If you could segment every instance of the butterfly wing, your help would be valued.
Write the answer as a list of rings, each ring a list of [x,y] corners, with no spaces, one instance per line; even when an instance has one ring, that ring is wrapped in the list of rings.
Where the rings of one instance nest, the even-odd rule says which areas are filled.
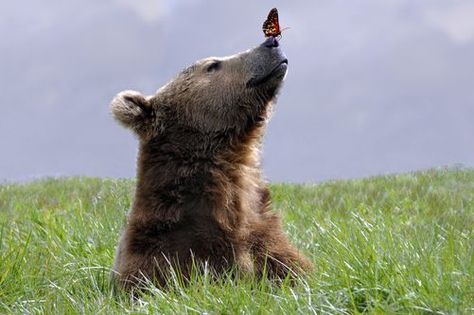
[[[278,11],[276,8],[272,8],[274,9],[271,9],[266,20],[265,20],[263,24],[262,29],[265,35],[265,37],[275,37],[280,35],[281,33],[279,23],[278,15]]]

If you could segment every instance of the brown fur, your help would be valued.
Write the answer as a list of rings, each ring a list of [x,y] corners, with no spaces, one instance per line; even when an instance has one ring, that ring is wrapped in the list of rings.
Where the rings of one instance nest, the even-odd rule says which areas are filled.
[[[126,289],[132,289],[146,279],[152,279],[157,285],[166,286],[171,266],[178,269],[186,279],[194,262],[205,262],[218,274],[236,267],[244,273],[263,275],[264,269],[271,278],[284,278],[291,272],[298,273],[311,269],[311,265],[288,241],[282,229],[279,217],[270,211],[270,192],[260,176],[259,150],[271,103],[286,72],[286,64],[276,42],[269,40],[257,48],[225,59],[213,58],[201,61],[184,71],[155,95],[147,98],[137,92],[127,91],[118,95],[111,104],[112,113],[119,122],[136,132],[140,140],[135,201],[119,244],[114,268],[119,284]],[[218,69],[208,68],[218,60]]]

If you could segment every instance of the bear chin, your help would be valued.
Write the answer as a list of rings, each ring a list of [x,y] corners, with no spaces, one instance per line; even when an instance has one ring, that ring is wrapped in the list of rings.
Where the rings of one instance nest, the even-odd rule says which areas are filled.
[[[267,74],[251,78],[245,85],[249,88],[255,88],[266,83],[269,83],[269,85],[276,85],[277,89],[284,79],[287,73],[288,65],[288,60],[284,59]]]

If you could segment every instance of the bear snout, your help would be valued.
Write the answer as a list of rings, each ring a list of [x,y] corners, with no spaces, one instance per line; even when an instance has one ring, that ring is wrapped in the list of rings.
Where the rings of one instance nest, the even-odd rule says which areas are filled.
[[[267,88],[278,87],[286,74],[288,62],[287,58],[279,46],[279,43],[277,39],[273,37],[268,37],[263,43],[248,52],[246,56],[248,64],[248,68],[251,75],[249,79],[246,83],[246,88],[254,88],[265,83]]]

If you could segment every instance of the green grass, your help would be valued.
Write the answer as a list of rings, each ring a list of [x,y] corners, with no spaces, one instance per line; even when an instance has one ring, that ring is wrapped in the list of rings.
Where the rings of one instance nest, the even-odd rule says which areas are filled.
[[[80,178],[43,180],[21,185],[7,184],[0,186],[0,313],[74,313],[97,314],[133,313],[286,314],[296,313],[341,314],[368,313],[474,314],[474,170],[444,169],[404,175],[378,177],[352,181],[339,181],[313,185],[272,185],[274,207],[283,217],[286,229],[293,243],[306,253],[316,265],[316,271],[293,286],[286,284],[278,287],[267,281],[224,278],[216,283],[209,280],[206,275],[195,275],[190,285],[183,287],[178,284],[168,292],[152,289],[153,293],[133,303],[124,293],[114,294],[108,282],[109,269],[112,264],[117,239],[133,195],[133,181]]]

